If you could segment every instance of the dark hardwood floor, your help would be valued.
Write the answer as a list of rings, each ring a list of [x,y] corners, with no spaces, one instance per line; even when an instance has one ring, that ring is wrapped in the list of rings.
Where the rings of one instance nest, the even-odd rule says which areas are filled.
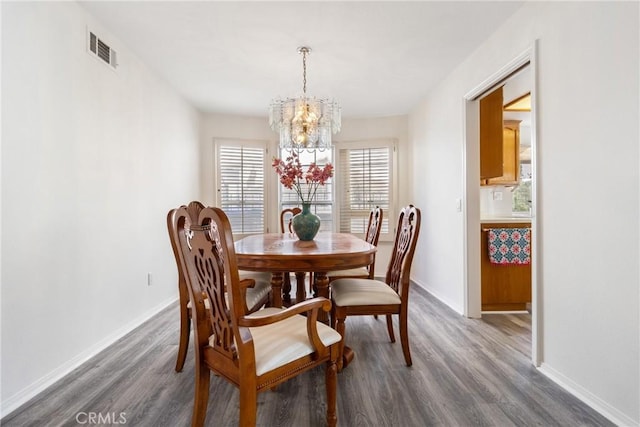
[[[410,369],[405,366],[400,343],[389,343],[383,319],[376,320],[371,317],[352,317],[347,320],[347,342],[356,352],[355,360],[338,376],[338,424],[344,426],[607,426],[614,425],[538,372],[530,362],[530,318],[528,314],[506,315],[502,314],[484,315],[482,320],[463,318],[415,285],[411,296],[410,331],[413,365]],[[178,340],[178,304],[162,312],[1,421],[2,426],[65,426],[88,425],[91,417],[102,425],[161,426],[186,426],[190,424],[194,386],[193,356],[191,347],[183,373],[173,372]],[[324,371],[319,369],[302,375],[272,391],[259,395],[258,426],[323,426],[325,421]],[[209,426],[233,426],[238,424],[238,393],[236,388],[214,376],[212,380],[207,421]]]

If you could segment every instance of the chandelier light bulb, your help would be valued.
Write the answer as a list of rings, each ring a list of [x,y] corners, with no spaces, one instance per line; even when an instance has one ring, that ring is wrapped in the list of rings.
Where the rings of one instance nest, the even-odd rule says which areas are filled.
[[[301,146],[306,146],[308,142],[308,136],[304,131],[300,131],[302,132],[297,133],[295,140],[296,144],[300,145]]]

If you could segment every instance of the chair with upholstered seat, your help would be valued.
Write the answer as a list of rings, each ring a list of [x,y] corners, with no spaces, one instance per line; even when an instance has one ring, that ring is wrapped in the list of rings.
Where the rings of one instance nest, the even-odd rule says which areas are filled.
[[[381,230],[383,218],[383,210],[378,206],[370,211],[368,223],[366,231],[365,240],[373,246],[377,246]],[[373,279],[375,271],[375,258],[374,263],[356,269],[332,271],[326,274],[330,282],[342,278],[366,278]]]
[[[280,228],[282,233],[288,232],[293,234],[292,221],[293,217],[298,214],[302,212],[301,208],[295,207],[291,208],[287,208],[282,210],[280,214]]]
[[[282,233],[287,233],[285,232],[293,233],[292,220],[294,216],[302,212],[301,208],[295,207],[291,208],[287,208],[282,210],[280,214],[280,228]],[[296,302],[300,302],[301,300],[306,299],[305,278],[307,273],[301,272],[295,272],[296,280]],[[283,277],[283,300],[287,303],[291,303],[291,298],[290,294],[291,290],[291,278],[289,272],[284,272]],[[312,279],[312,275],[310,273],[310,283]]]
[[[217,208],[206,208],[202,210],[197,221],[193,223],[185,207],[171,212],[170,225],[173,240],[178,241],[178,255],[193,306],[196,364],[196,378],[192,426],[204,426],[208,406],[211,372],[239,387],[239,426],[255,426],[257,419],[257,393],[269,390],[298,375],[321,365],[325,366],[327,424],[334,427],[337,423],[336,409],[337,393],[337,360],[341,336],[329,326],[317,321],[320,310],[329,311],[331,304],[327,298],[314,298],[285,309],[272,307],[263,309],[251,314],[246,314],[246,303],[243,291],[250,281],[240,281],[230,223],[224,212]],[[211,303],[209,309],[204,305],[207,300]]]
[[[177,266],[178,274],[179,305],[180,311],[180,333],[177,360],[176,361],[175,369],[178,373],[183,369],[187,354],[191,327],[191,305],[184,277],[184,273],[181,269],[178,259],[178,242],[172,238],[170,221],[174,210],[168,212],[167,223],[172,247]],[[254,272],[244,271],[240,273],[241,279],[252,279],[255,283],[253,287],[247,288],[246,293],[247,312],[251,313],[261,308],[270,301],[271,283],[270,285],[271,274],[267,272]],[[193,222],[197,221],[200,211],[204,208],[203,204],[197,201],[192,201],[185,208]],[[207,305],[209,301],[205,301]]]
[[[421,214],[419,209],[409,204],[400,213],[396,230],[394,246],[386,274],[385,281],[381,281],[367,278],[344,278],[335,280],[331,284],[331,296],[333,304],[331,319],[331,325],[345,338],[345,321],[348,316],[359,315],[386,315],[387,329],[391,342],[395,342],[393,328],[392,315],[397,314],[399,318],[399,325],[401,341],[405,360],[407,367],[412,364],[409,346],[408,329],[408,302],[410,283],[410,270],[420,228]],[[338,364],[338,370],[342,369],[344,362],[344,341],[343,337]]]

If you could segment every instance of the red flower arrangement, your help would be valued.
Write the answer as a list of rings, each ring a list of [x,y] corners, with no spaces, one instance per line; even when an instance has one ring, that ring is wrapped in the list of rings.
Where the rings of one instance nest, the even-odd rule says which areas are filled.
[[[304,172],[300,163],[299,157],[297,153],[293,152],[286,158],[286,162],[278,158],[274,158],[272,165],[276,172],[280,177],[280,181],[285,188],[290,189],[294,189],[303,203],[310,203],[314,198],[318,187],[325,184],[333,175],[333,167],[331,163],[328,163],[322,168],[313,163],[309,165],[308,170]],[[302,183],[306,183],[306,195],[303,190]]]

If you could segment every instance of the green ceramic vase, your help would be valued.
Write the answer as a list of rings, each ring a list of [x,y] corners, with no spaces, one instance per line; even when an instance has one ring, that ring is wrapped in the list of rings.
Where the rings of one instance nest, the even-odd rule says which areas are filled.
[[[311,212],[309,203],[302,203],[302,212],[296,215],[292,219],[292,226],[295,233],[301,241],[312,241],[318,233],[321,224],[320,218]]]

